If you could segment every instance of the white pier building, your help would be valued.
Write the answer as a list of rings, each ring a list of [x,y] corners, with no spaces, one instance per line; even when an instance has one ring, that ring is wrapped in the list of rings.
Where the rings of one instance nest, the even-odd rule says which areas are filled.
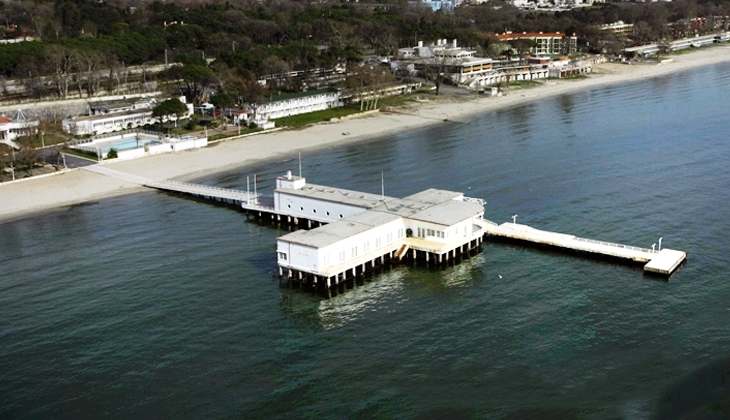
[[[460,192],[430,189],[401,199],[325,186],[306,184],[305,178],[292,176],[291,172],[278,178],[274,195],[266,197],[251,192],[171,181],[154,181],[94,164],[84,169],[158,189],[188,194],[231,204],[264,219],[317,227],[310,230],[300,230],[277,238],[277,259],[280,274],[305,283],[328,287],[380,265],[407,257],[431,264],[440,264],[479,247],[484,239],[491,237],[521,241],[601,256],[642,263],[646,272],[670,276],[687,258],[686,252],[663,248],[659,239],[659,249],[648,249],[578,237],[573,235],[540,230],[516,222],[516,214],[512,222],[499,225],[483,218],[485,200],[466,197]]]
[[[274,213],[289,218],[307,219],[329,224],[309,230],[299,230],[277,238],[277,258],[280,275],[307,279],[317,285],[323,284],[331,286],[392,259],[399,260],[406,256],[439,263],[451,259],[480,245],[486,232],[480,222],[484,213],[484,200],[469,198],[458,192],[430,189],[401,199],[317,185],[307,185],[304,178],[289,174],[278,178],[274,198]]]

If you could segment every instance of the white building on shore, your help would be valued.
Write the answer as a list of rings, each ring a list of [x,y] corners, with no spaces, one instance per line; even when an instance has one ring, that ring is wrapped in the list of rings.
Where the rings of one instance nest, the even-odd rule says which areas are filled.
[[[276,96],[267,101],[253,104],[248,104],[247,109],[248,113],[251,117],[251,122],[262,128],[271,128],[275,125],[271,120],[279,118],[329,109],[343,106],[340,90],[335,88],[327,88],[318,90],[289,94],[285,94]]]
[[[0,115],[0,141],[8,144],[12,146],[12,142],[19,137],[25,135],[29,135],[38,133],[39,120],[29,118],[22,110],[18,110],[11,116]]]
[[[64,132],[74,135],[97,135],[141,127],[167,121],[168,117],[158,118],[153,116],[153,109],[157,101],[153,99],[130,103],[89,105],[90,115],[68,117],[62,121],[62,127]],[[188,118],[193,112],[193,104],[186,104],[188,109],[187,115],[180,118]],[[185,97],[183,96],[178,99],[185,104]],[[175,116],[169,119],[174,120]]]

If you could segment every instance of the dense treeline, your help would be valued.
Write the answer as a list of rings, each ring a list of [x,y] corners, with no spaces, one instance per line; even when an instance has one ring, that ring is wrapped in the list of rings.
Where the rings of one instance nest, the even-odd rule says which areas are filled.
[[[453,39],[488,54],[496,33],[506,31],[557,31],[577,35],[582,48],[597,48],[605,35],[594,26],[620,20],[637,25],[632,39],[621,41],[641,43],[667,38],[673,35],[666,24],[692,18],[730,15],[730,0],[681,0],[669,3],[629,4],[608,4],[562,12],[522,12],[500,1],[458,8],[452,13],[435,12],[427,8],[411,6],[404,1],[390,3],[382,0],[374,7],[358,3],[314,3],[289,0],[275,1],[231,0],[223,2],[146,2],[139,0],[104,2],[93,0],[20,1],[6,0],[0,3],[0,23],[4,23],[5,39],[22,35],[38,37],[42,41],[0,45],[0,76],[24,78],[38,91],[51,89],[53,94],[64,97],[74,86],[92,96],[100,86],[94,72],[109,68],[109,84],[117,69],[129,66],[164,62],[166,52],[170,60],[179,61],[185,57],[216,58],[213,70],[205,61],[191,65],[209,68],[217,76],[209,75],[209,84],[228,85],[236,97],[256,94],[255,78],[264,75],[320,67],[330,67],[341,61],[359,61],[366,54],[391,55],[400,47],[415,45],[418,40]],[[38,76],[52,77],[54,83],[33,83]]]

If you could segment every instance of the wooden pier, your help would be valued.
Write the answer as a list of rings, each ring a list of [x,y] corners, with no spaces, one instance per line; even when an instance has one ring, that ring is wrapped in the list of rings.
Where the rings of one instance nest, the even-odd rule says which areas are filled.
[[[487,234],[492,236],[550,246],[597,255],[633,261],[639,263],[644,263],[644,271],[664,275],[670,275],[687,257],[686,252],[668,249],[655,250],[577,237],[573,235],[541,230],[525,225],[512,222],[504,223],[500,225],[484,220],[482,224]]]

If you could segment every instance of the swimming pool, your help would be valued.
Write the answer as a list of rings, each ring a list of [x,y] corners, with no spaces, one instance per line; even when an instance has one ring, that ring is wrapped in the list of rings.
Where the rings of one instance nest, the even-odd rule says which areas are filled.
[[[146,146],[150,146],[155,145],[162,144],[162,142],[155,140],[149,141],[142,139],[132,138],[120,140],[112,143],[103,145],[100,149],[103,152],[108,152],[112,147],[118,151],[139,148]]]

